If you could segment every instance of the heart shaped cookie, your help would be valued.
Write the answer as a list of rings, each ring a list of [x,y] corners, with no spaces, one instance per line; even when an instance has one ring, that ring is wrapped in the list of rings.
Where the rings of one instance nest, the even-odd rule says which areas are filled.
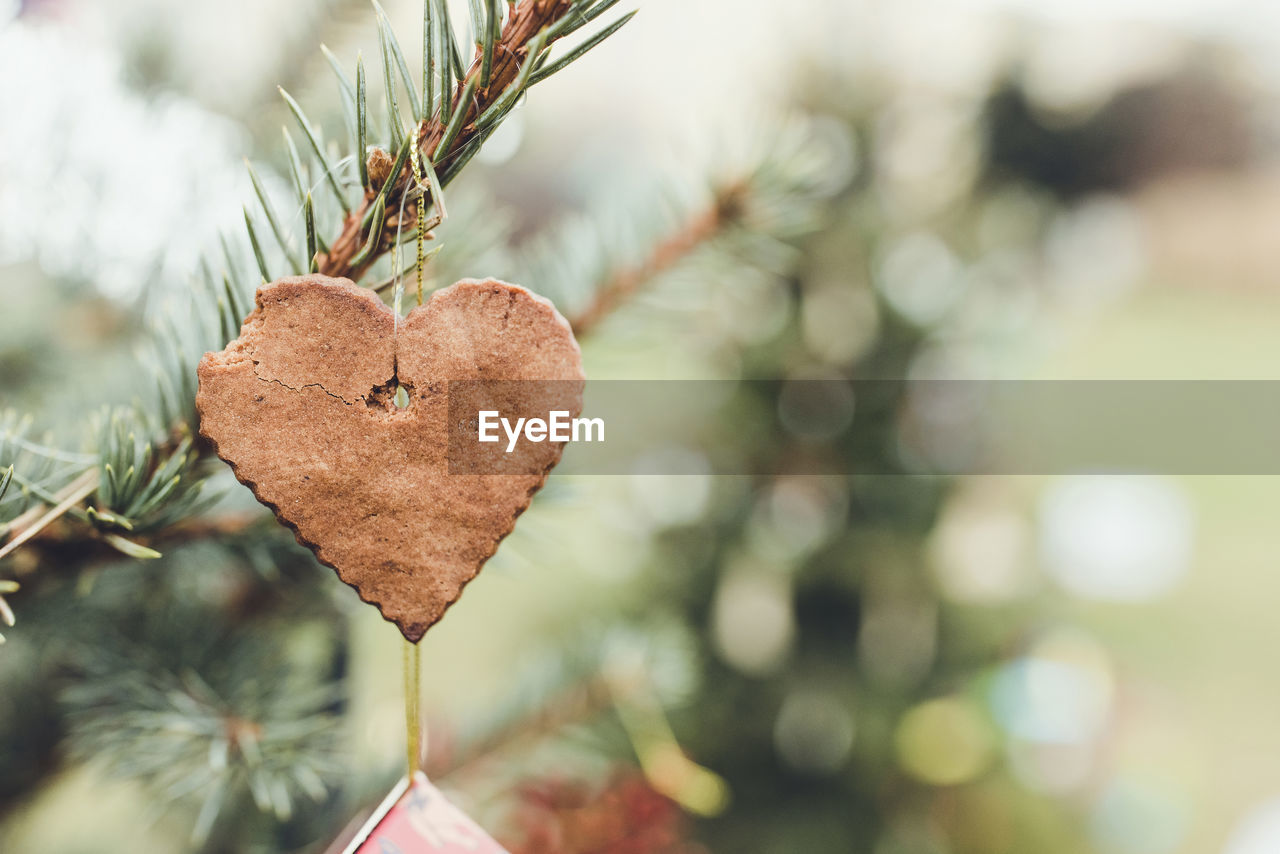
[[[346,280],[315,275],[283,279],[261,287],[239,337],[219,353],[207,353],[198,367],[200,430],[243,483],[326,564],[415,643],[439,619],[510,531],[561,456],[563,443],[523,444],[519,474],[450,473],[450,382],[486,380],[510,381],[519,405],[530,410],[566,409],[576,417],[581,411],[582,357],[567,323],[548,302],[519,287],[496,281],[463,281],[438,292],[401,321],[371,291]],[[408,392],[409,404],[401,410],[393,403],[398,387]]]

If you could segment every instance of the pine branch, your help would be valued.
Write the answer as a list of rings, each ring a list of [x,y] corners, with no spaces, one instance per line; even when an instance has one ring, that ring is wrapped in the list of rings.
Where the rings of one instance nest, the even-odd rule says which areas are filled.
[[[40,497],[50,507],[46,511],[43,505],[36,505],[6,525],[6,530],[12,535],[0,550],[0,560],[7,556],[66,514],[76,510],[76,505],[94,492],[98,485],[96,472],[91,471],[84,473],[60,492]]]
[[[695,215],[671,236],[656,246],[648,257],[638,266],[616,272],[599,286],[590,302],[570,318],[570,324],[577,336],[589,334],[608,315],[647,284],[720,235],[737,220],[740,209],[739,201],[744,188],[740,185],[733,185],[718,193],[711,207]]]
[[[580,0],[524,0],[513,7],[502,29],[485,24],[475,59],[436,113],[421,120],[419,128],[420,154],[440,176],[441,185],[448,185],[533,81],[533,68],[555,40],[573,29],[569,25],[592,13],[591,3]],[[375,186],[365,186],[362,202],[344,218],[341,232],[330,244],[330,250],[316,258],[316,268],[324,275],[360,280],[377,259],[392,249],[398,232],[412,227],[418,204],[431,204],[429,190],[408,201],[401,219],[401,201],[412,188],[412,172],[405,158]],[[385,211],[381,230],[369,229],[378,207]],[[571,61],[581,55],[577,50],[564,58]],[[388,72],[387,86],[393,86],[393,75]],[[395,51],[388,45],[388,55],[394,57]],[[450,79],[445,65],[444,83]],[[621,24],[610,26],[610,35]],[[604,0],[595,9],[612,2]],[[446,48],[429,54],[446,53]]]
[[[294,98],[280,90],[320,167],[320,178],[344,211],[341,234],[328,245],[318,235],[317,212],[294,142],[285,130],[292,180],[303,216],[307,258],[298,258],[255,170],[248,168],[256,197],[288,270],[359,278],[415,224],[417,206],[434,204],[441,188],[457,175],[533,83],[535,67],[545,69],[551,44],[610,9],[617,0],[522,0],[511,5],[503,26],[500,3],[489,3],[471,67],[464,70],[448,18],[447,0],[426,0],[424,8],[424,97],[419,101],[402,52],[380,7],[376,8],[391,129],[400,125],[396,86],[406,86],[410,110],[419,126],[421,164],[409,163],[408,134],[391,169],[372,176],[366,167],[386,151],[376,150],[366,165],[364,151],[356,150],[363,195],[355,209],[320,133]],[[0,559],[42,534],[67,514],[86,524],[84,551],[91,554],[103,542],[132,557],[155,557],[157,553],[131,534],[172,526],[197,512],[202,476],[195,471],[210,449],[194,443],[195,364],[202,352],[218,349],[234,337],[250,307],[247,294],[259,281],[272,278],[272,262],[247,207],[243,214],[257,277],[242,277],[242,256],[223,238],[226,267],[220,281],[208,263],[201,262],[203,298],[215,310],[172,316],[156,335],[154,364],[159,366],[154,399],[131,411],[137,430],[109,430],[94,455],[69,454],[46,447],[41,454],[24,451],[26,421],[14,426],[12,416],[0,416],[0,466],[27,454],[13,476],[22,488],[19,498],[0,499]],[[345,118],[356,126],[355,143],[362,150],[367,131],[367,89],[362,63],[353,87],[330,51],[325,57],[338,73]],[[617,30],[626,18],[589,39],[552,66],[558,70]],[[412,179],[414,164],[431,177],[430,186],[420,190]],[[57,491],[78,475],[72,494]],[[417,117],[428,106],[436,106],[435,114]],[[79,506],[96,495],[94,504]]]
[[[264,813],[273,814],[278,821],[288,821],[301,801],[321,802],[338,784],[342,770],[335,729],[341,710],[342,684],[323,670],[313,673],[287,660],[274,638],[229,631],[207,638],[208,625],[218,616],[176,604],[168,614],[148,616],[140,638],[117,636],[105,642],[72,646],[77,679],[60,694],[67,721],[69,754],[81,761],[99,761],[114,775],[147,782],[160,808],[183,801],[197,808],[191,841],[203,845],[226,808],[245,795]]]
[[[22,582],[25,593],[38,594],[47,582],[52,582],[68,573],[80,573],[119,562],[121,551],[117,545],[107,540],[102,531],[78,520],[69,520],[64,516],[43,527],[20,545],[21,560],[15,560],[9,570],[14,579]],[[154,531],[129,537],[132,545],[161,556],[176,547],[206,541],[228,542],[264,531],[275,531],[270,515],[265,512],[235,512],[217,515],[195,515]]]
[[[655,286],[667,273],[699,263],[786,275],[800,262],[794,243],[822,222],[834,194],[846,186],[850,176],[848,141],[796,116],[781,116],[764,138],[753,141],[745,159],[727,156],[709,170],[714,176],[710,197],[691,201],[687,190],[701,183],[701,178],[686,185],[658,182],[657,204],[624,196],[619,210],[614,187],[606,204],[584,216],[576,216],[556,228],[551,235],[534,238],[522,252],[520,276],[559,305],[579,337],[595,331],[603,320],[644,289]]]

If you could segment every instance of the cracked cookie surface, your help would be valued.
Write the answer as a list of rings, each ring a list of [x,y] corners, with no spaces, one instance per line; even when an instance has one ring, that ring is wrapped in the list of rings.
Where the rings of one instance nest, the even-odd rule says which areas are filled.
[[[507,535],[560,456],[562,445],[549,443],[524,449],[529,473],[500,475],[449,473],[448,382],[458,380],[573,380],[547,386],[551,400],[523,400],[520,405],[581,410],[581,356],[569,327],[549,303],[516,286],[496,281],[464,281],[437,292],[400,322],[372,292],[343,279],[307,276],[279,280],[259,289],[255,307],[237,339],[219,353],[207,353],[199,365],[201,431],[236,474],[324,562],[415,642],[439,618]],[[392,403],[397,387],[407,390],[410,404],[401,411]],[[541,387],[533,383],[524,394],[538,397]]]

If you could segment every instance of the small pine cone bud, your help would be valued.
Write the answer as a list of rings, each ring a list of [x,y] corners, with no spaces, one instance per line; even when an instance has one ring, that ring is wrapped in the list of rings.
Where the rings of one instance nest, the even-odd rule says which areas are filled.
[[[391,171],[395,162],[388,152],[380,148],[375,148],[370,152],[367,163],[368,172],[371,186],[375,190],[380,190],[382,186],[390,176]]]

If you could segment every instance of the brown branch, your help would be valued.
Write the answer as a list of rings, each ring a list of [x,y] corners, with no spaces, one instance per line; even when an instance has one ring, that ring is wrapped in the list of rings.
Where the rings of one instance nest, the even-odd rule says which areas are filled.
[[[14,553],[6,564],[6,572],[12,577],[20,579],[32,578],[42,568],[58,567],[80,571],[97,564],[123,559],[123,555],[106,541],[97,530],[82,522],[72,522],[64,517],[46,527]],[[150,535],[133,536],[134,542],[163,552],[173,546],[208,539],[217,539],[237,536],[257,524],[263,523],[271,517],[263,512],[250,511],[233,513],[212,517],[192,518]],[[23,582],[29,588],[31,583]]]
[[[588,334],[607,316],[647,284],[720,234],[740,216],[742,196],[746,188],[741,184],[733,184],[720,191],[710,206],[692,217],[675,233],[656,246],[646,259],[638,266],[617,272],[597,289],[591,302],[569,320],[576,336]]]
[[[460,104],[467,82],[480,76],[482,59],[478,50],[466,74],[456,85],[452,103],[452,111],[465,110],[465,124],[447,152],[437,152],[447,127],[439,113],[422,121],[419,130],[420,150],[438,172],[444,172],[477,135],[474,121],[505,92],[515,80],[528,52],[526,45],[544,28],[564,18],[574,0],[523,0],[511,13],[495,46],[489,86],[476,89],[470,104]],[[360,204],[346,216],[341,233],[330,243],[330,251],[316,255],[318,271],[323,275],[360,280],[376,260],[391,249],[399,226],[401,201],[412,180],[412,170],[407,164],[399,174],[388,179],[395,182],[386,199],[386,218],[378,245],[358,265],[352,262],[368,239],[361,224],[382,187],[367,187]],[[416,218],[416,203],[429,204],[429,194],[418,202],[405,204],[406,226],[412,227]]]

